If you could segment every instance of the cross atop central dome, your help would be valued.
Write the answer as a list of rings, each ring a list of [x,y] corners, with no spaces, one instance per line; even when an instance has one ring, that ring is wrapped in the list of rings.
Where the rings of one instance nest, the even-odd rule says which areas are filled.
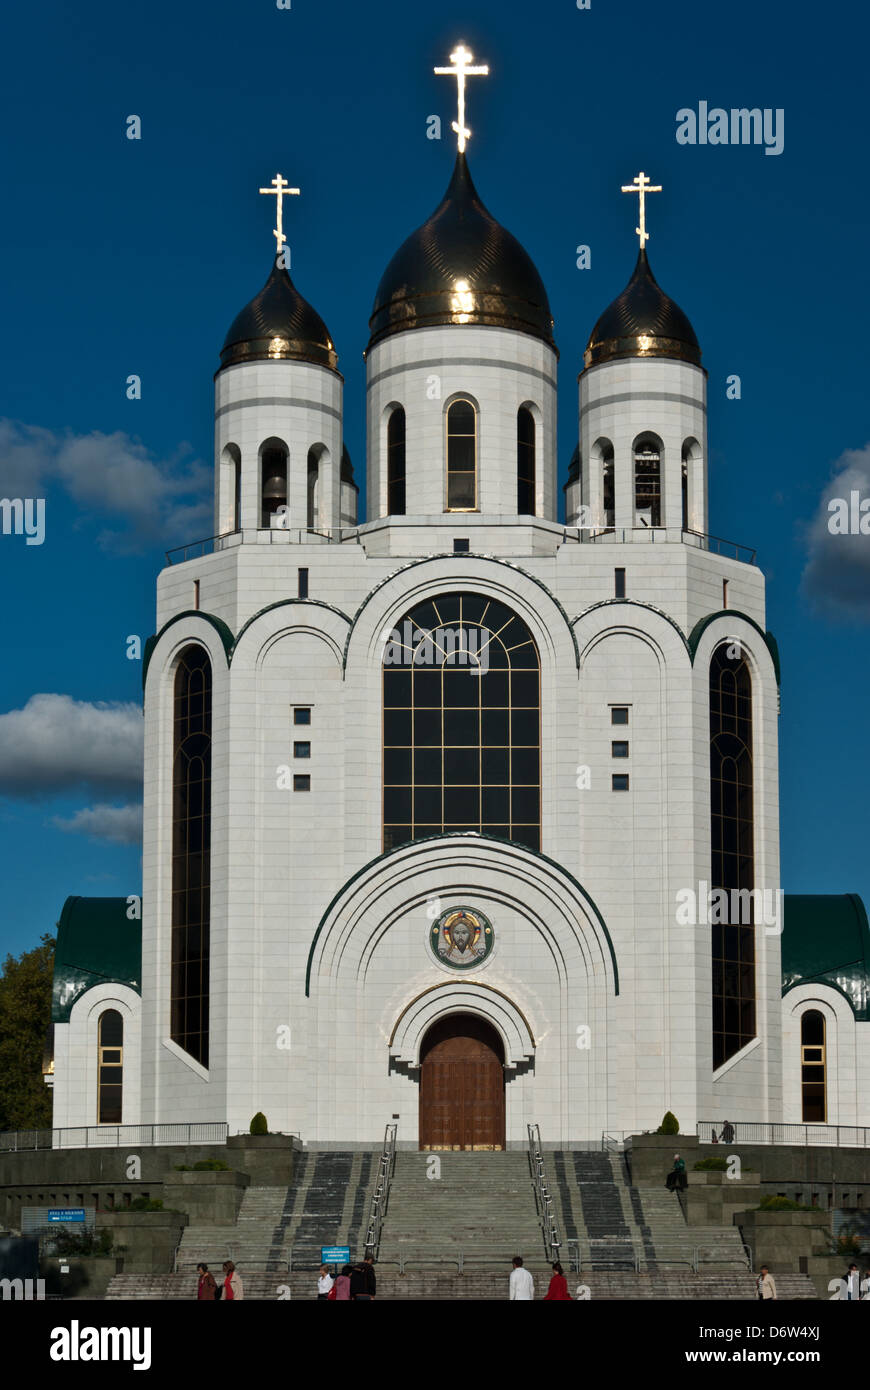
[[[472,180],[465,153],[460,151],[444,198],[426,222],[407,239],[390,261],[377,290],[371,319],[369,349],[386,336],[414,328],[448,324],[472,324],[509,328],[536,336],[554,347],[552,318],[545,288],[533,261],[513,235],[500,225],[483,204]]]

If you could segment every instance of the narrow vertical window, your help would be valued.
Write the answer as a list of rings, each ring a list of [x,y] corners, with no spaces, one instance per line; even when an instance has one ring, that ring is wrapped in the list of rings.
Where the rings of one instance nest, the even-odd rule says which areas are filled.
[[[617,599],[626,597],[626,572],[624,568],[615,568],[614,573],[614,595]]]
[[[713,1065],[719,1067],[756,1036],[754,913],[754,853],[752,687],[749,667],[744,655],[730,656],[733,646],[723,644],[712,655],[710,671],[711,870],[711,889],[725,889],[728,908],[715,914],[718,919],[712,926]]]
[[[309,572],[308,568],[299,568],[297,574],[297,596],[300,598],[308,598],[309,594]]]
[[[307,458],[307,506],[306,525],[309,530],[315,528],[319,523],[319,489],[320,479],[319,475],[320,463],[318,454],[315,449],[310,449]]]
[[[173,1040],[203,1066],[208,1066],[209,990],[210,863],[212,675],[210,659],[203,649],[192,644],[183,650],[176,673],[174,692],[174,733],[172,835],[172,923],[170,1033]]]
[[[685,531],[689,529],[688,520],[688,461],[684,458],[681,465],[681,522],[682,530]]]
[[[635,482],[635,528],[659,527],[661,523],[661,463],[659,447],[653,440],[641,440],[636,444],[634,454]]]
[[[98,1023],[98,1124],[120,1124],[122,1120],[123,1068],[123,1018],[117,1010],[109,1009],[101,1014]]]
[[[233,516],[233,531],[238,532],[241,528],[241,461],[234,461]]]
[[[600,465],[602,470],[601,474],[603,523],[605,530],[613,530],[615,523],[615,493],[614,470],[614,455],[613,446],[607,441],[603,441],[601,445]]]
[[[449,406],[446,419],[447,439],[447,511],[471,511],[477,508],[477,418],[475,408],[469,400],[459,399]]]
[[[824,1016],[816,1009],[803,1013],[801,1020],[801,1062],[802,1118],[805,1123],[826,1123],[826,1028]]]
[[[391,412],[387,428],[387,515],[404,515],[406,511],[406,420],[404,407],[399,406]]]
[[[536,446],[535,421],[530,409],[521,406],[517,414],[517,510],[520,515],[535,515],[536,461]]]
[[[284,447],[277,444],[273,446],[264,447],[261,453],[261,527],[268,529],[274,524],[273,519],[282,507],[287,508],[287,452]]]

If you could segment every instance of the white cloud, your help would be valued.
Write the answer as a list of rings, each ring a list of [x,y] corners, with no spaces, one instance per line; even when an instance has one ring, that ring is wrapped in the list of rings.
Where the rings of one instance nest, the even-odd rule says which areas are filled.
[[[42,693],[33,695],[23,708],[0,715],[0,794],[36,798],[66,792],[80,785],[110,790],[130,790],[142,782],[143,724],[141,709],[134,703],[76,701],[66,695]]]
[[[0,418],[0,475],[4,497],[44,497],[50,487],[60,485],[77,508],[89,516],[111,517],[122,522],[121,528],[108,527],[99,534],[99,543],[103,548],[127,551],[158,543],[169,545],[209,535],[213,516],[211,499],[212,473],[200,460],[189,458],[185,447],[172,459],[155,460],[143,444],[120,430],[108,435],[95,430],[87,435],[60,433]]]
[[[870,620],[870,535],[831,534],[828,525],[831,515],[827,504],[833,499],[844,499],[848,504],[852,491],[858,491],[861,500],[870,498],[870,443],[862,449],[846,451],[834,465],[833,473],[821,496],[816,514],[806,531],[807,560],[802,579],[804,591],[813,604],[831,616],[845,620]]]
[[[52,824],[65,833],[85,834],[90,837],[120,844],[136,844],[141,842],[143,811],[141,803],[118,806],[101,803],[76,811],[71,818],[53,817]]]

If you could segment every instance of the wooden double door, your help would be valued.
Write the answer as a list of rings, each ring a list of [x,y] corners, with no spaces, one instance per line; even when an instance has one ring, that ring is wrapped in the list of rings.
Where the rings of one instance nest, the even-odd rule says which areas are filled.
[[[456,1014],[441,1020],[431,1028],[424,1039],[421,1051],[419,1124],[420,1148],[427,1150],[484,1150],[503,1149],[505,1145],[505,1097],[503,1049],[500,1038],[492,1026],[474,1015]]]

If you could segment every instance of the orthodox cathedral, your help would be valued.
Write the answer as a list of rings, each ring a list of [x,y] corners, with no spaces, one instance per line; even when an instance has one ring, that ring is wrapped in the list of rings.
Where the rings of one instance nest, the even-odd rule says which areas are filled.
[[[765,582],[752,551],[720,540],[708,511],[706,373],[690,319],[658,284],[648,259],[645,197],[657,190],[642,173],[625,190],[639,195],[639,253],[626,285],[593,325],[579,373],[578,438],[562,500],[557,489],[557,349],[547,292],[529,254],[485,207],[466,160],[465,79],[482,74],[462,45],[450,56],[459,94],[456,164],[441,202],[390,260],[375,293],[366,356],[367,500],[365,521],[342,432],[343,384],[333,337],[284,267],[283,176],[275,179],[277,252],[265,285],[230,323],[215,379],[214,537],[174,553],[157,580],[156,633],[146,647],[143,884],[140,919],[135,900],[68,898],[60,918],[53,988],[55,1127],[221,1121],[245,1131],[255,1112],[317,1147],[377,1144],[392,1121],[405,1148],[498,1149],[524,1143],[529,1122],[560,1147],[656,1126],[671,1109],[683,1127],[746,1121],[870,1126],[870,931],[859,897],[791,897],[780,894],[778,775],[779,658],[765,619]]]

